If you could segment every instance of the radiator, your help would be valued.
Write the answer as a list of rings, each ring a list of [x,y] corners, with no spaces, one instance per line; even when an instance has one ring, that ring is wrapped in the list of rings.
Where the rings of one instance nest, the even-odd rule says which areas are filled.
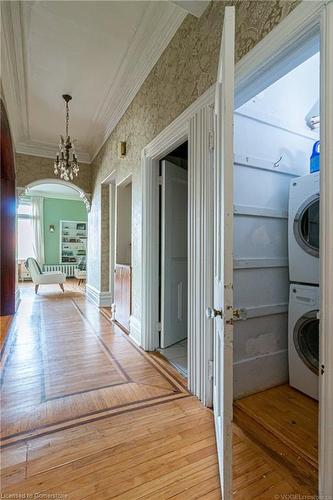
[[[46,272],[53,271],[58,271],[63,272],[66,276],[67,277],[74,277],[74,271],[77,266],[77,264],[57,264],[53,265],[44,265],[42,269]]]

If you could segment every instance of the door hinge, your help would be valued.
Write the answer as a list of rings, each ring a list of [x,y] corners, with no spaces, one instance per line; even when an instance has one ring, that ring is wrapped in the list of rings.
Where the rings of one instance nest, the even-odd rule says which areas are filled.
[[[209,380],[213,380],[214,367],[214,363],[213,360],[208,360],[208,378]]]
[[[157,329],[160,333],[161,331],[161,322],[158,322],[157,325]]]
[[[238,309],[233,309],[233,319],[236,320],[246,320],[247,318],[247,310],[244,308],[236,308]]]
[[[158,178],[159,185],[162,185],[163,183],[163,178],[164,177],[160,176]]]
[[[209,150],[212,151],[214,150],[214,132],[215,131],[211,130],[209,132]]]

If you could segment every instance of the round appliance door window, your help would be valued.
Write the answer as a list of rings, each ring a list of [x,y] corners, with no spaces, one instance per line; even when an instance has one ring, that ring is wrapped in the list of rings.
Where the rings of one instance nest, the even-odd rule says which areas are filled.
[[[294,343],[297,351],[300,357],[303,361],[314,373],[318,374],[319,364],[319,321],[317,318],[317,311],[311,311],[301,317],[295,325],[294,334]]]
[[[294,221],[294,231],[295,237],[299,245],[308,253],[319,258],[319,195],[316,194],[309,199],[301,206],[296,215]]]

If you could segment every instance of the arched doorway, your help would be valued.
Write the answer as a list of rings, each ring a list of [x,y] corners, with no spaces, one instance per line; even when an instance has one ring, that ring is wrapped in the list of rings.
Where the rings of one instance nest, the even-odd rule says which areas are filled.
[[[88,227],[88,213],[90,209],[90,201],[88,196],[79,186],[59,179],[47,178],[29,183],[25,188],[18,188],[17,219],[17,245],[18,275],[19,283],[30,280],[31,276],[24,263],[29,256],[36,259],[42,272],[60,272],[65,274],[67,278],[77,278],[80,285],[86,280],[86,262]]]
[[[27,193],[31,190],[39,187],[46,184],[56,186],[60,186],[66,189],[70,189],[76,192],[80,197],[84,203],[89,213],[91,205],[89,196],[78,186],[73,183],[59,179],[49,178],[44,179],[38,180],[30,183],[24,188],[20,190],[19,197]]]

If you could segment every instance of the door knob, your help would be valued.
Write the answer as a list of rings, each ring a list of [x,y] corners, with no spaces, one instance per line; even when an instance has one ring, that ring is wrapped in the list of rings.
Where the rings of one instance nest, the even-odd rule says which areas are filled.
[[[223,314],[222,310],[209,307],[206,310],[206,315],[208,319],[213,319],[219,316],[222,318],[223,318]]]

